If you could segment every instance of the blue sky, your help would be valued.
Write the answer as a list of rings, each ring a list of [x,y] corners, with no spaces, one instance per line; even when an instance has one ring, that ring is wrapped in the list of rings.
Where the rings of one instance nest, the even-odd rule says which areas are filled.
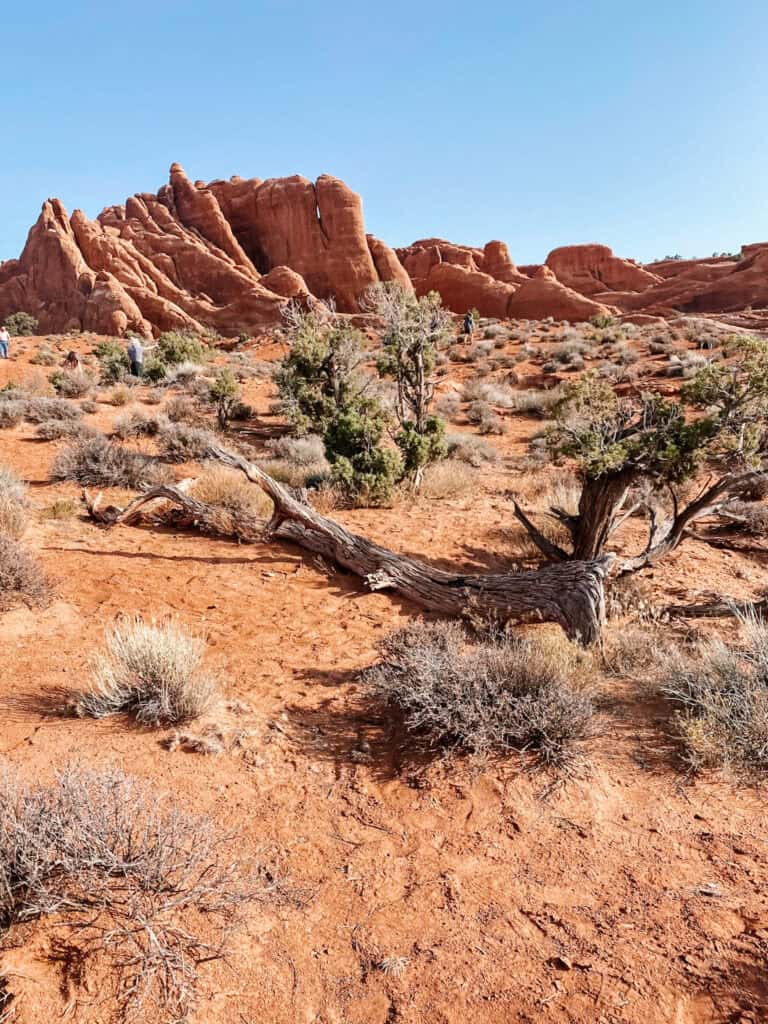
[[[17,255],[45,197],[53,195],[93,216],[104,206],[162,185],[171,162],[178,159],[192,178],[336,174],[363,195],[367,229],[395,246],[432,234],[475,245],[501,237],[518,263],[541,261],[555,245],[601,240],[622,254],[646,260],[672,252],[700,256],[768,237],[768,2],[704,0],[549,0],[545,2],[386,2],[184,2],[40,0],[6,5],[2,21],[0,201],[0,260]]]

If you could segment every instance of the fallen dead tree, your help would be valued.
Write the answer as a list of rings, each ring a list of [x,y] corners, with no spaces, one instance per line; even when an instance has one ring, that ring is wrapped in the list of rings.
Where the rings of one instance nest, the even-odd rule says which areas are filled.
[[[362,578],[370,590],[391,590],[423,608],[453,617],[477,616],[505,621],[531,618],[558,623],[568,636],[589,645],[599,639],[605,615],[603,583],[613,561],[611,554],[591,561],[571,561],[521,573],[475,574],[450,573],[417,560],[397,554],[347,530],[341,524],[317,512],[314,508],[246,459],[217,445],[208,452],[209,457],[241,471],[251,482],[260,487],[271,499],[275,510],[267,524],[253,517],[238,515],[238,534],[252,539],[285,540],[325,557]],[[92,519],[110,526],[135,522],[146,512],[148,504],[163,500],[179,508],[188,522],[218,532],[222,521],[221,511],[186,494],[185,486],[160,485],[147,490],[122,509],[114,507],[100,508],[100,495],[93,499],[84,491],[84,501]]]

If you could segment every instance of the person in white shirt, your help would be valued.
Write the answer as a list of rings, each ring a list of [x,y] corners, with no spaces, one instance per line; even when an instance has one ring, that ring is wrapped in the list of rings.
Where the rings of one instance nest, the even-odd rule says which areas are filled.
[[[10,335],[8,330],[5,326],[0,329],[0,358],[9,359],[9,351]]]

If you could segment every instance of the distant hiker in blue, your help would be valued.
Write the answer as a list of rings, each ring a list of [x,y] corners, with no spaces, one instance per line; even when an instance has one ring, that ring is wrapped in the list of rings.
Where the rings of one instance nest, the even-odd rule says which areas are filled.
[[[0,330],[0,358],[7,359],[9,358],[9,349],[10,335],[8,330],[3,326]]]
[[[474,319],[472,312],[467,312],[465,315],[463,325],[463,333],[470,336],[472,335],[475,326]]]

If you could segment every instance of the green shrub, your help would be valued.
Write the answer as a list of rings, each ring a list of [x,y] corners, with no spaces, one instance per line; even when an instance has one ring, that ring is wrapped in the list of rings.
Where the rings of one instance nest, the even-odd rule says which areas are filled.
[[[20,311],[5,317],[4,324],[11,336],[31,336],[36,335],[38,328],[38,320],[27,312]]]
[[[93,389],[94,382],[88,374],[81,370],[70,371],[64,370],[57,370],[48,378],[57,395],[66,398],[83,398]]]
[[[160,335],[157,341],[157,361],[169,367],[186,362],[201,363],[206,361],[210,355],[210,350],[207,344],[197,335],[190,331],[168,331]]]
[[[397,451],[381,447],[386,421],[379,407],[360,404],[357,408],[336,415],[328,426],[325,435],[326,454],[332,466],[333,480],[349,499],[372,504],[384,504],[390,499],[395,485],[402,476],[403,469],[401,456]]]
[[[130,361],[125,347],[119,342],[112,340],[106,340],[97,345],[94,352],[100,366],[102,381],[106,383],[117,383],[125,379],[130,367]]]

